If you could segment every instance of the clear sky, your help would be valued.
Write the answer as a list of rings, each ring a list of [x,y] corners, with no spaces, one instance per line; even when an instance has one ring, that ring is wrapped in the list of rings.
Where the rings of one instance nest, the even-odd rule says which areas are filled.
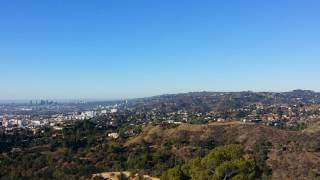
[[[2,0],[0,6],[0,99],[32,99],[43,98],[64,99],[83,98],[87,99],[96,98],[110,99],[139,97],[171,93],[195,91],[240,91],[244,90],[263,91],[286,91],[299,88],[320,91],[320,0],[314,0],[161,0]]]

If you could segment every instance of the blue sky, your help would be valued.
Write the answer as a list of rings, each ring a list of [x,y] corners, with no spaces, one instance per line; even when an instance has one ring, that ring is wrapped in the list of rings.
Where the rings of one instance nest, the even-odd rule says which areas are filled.
[[[108,0],[11,0],[0,2],[0,99],[35,99],[39,98],[62,99],[72,99],[76,98],[93,99],[101,98],[106,99],[141,97],[169,93],[196,91],[240,91],[244,90],[263,91],[286,91],[299,88],[320,91],[319,79],[320,75],[320,0],[270,0],[266,1],[246,0],[229,0],[225,1],[215,0]]]

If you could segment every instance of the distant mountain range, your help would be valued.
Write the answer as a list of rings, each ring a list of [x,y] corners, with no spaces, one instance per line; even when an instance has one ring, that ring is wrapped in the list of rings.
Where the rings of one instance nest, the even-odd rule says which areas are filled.
[[[253,104],[259,104],[270,105],[275,104],[279,105],[284,104],[320,104],[320,93],[308,90],[296,90],[289,92],[253,92],[249,91],[239,92],[194,92],[178,94],[170,94],[157,96],[146,98],[138,99],[131,101],[135,107],[147,109],[158,108],[164,108],[168,111],[185,110],[190,111],[202,111],[219,110],[229,108],[235,108],[242,107]]]

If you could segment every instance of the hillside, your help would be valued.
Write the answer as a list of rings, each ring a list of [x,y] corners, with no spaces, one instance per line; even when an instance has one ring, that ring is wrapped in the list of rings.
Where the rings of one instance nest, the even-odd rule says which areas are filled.
[[[191,159],[199,149],[198,143],[208,143],[216,145],[235,144],[242,144],[248,153],[258,151],[257,149],[262,148],[266,148],[266,166],[272,170],[272,179],[311,179],[319,178],[320,168],[320,144],[319,131],[311,133],[308,131],[303,132],[289,131],[263,126],[250,125],[237,123],[213,123],[205,125],[196,125],[184,124],[174,128],[165,128],[158,126],[149,126],[143,129],[143,131],[139,136],[129,139],[125,145],[130,148],[146,143],[154,147],[160,147],[173,142],[176,144],[172,149],[173,153],[182,159]]]
[[[183,124],[179,125],[164,123],[157,124],[153,123],[143,126],[127,126],[120,128],[111,127],[98,128],[95,121],[80,121],[61,131],[56,131],[52,129],[44,129],[43,133],[35,134],[31,132],[17,132],[13,134],[0,134],[1,151],[0,158],[0,179],[42,179],[46,177],[52,179],[90,179],[95,175],[111,175],[117,172],[128,172],[157,178],[164,177],[169,177],[182,167],[191,168],[190,172],[183,170],[186,175],[195,176],[195,166],[191,164],[196,159],[208,159],[217,162],[217,158],[211,158],[210,154],[217,152],[230,153],[230,149],[223,149],[233,144],[244,150],[234,159],[224,159],[217,164],[220,168],[224,168],[224,161],[230,166],[234,166],[238,168],[244,167],[249,171],[241,177],[250,177],[254,179],[320,179],[320,132],[319,121],[309,125],[306,129],[298,131],[292,131],[256,124],[242,123],[238,121],[221,123],[215,122],[201,125]],[[218,169],[211,169],[216,173],[208,175],[215,177],[223,172]],[[119,138],[110,137],[109,132],[119,132]],[[211,165],[206,160],[202,160],[205,168]],[[203,169],[202,175],[208,174],[210,169]],[[249,162],[250,166],[241,166]]]
[[[182,110],[190,112],[196,111],[199,112],[206,112],[214,110],[221,110],[233,108],[237,108],[247,106],[253,104],[262,104],[266,105],[277,104],[320,104],[320,93],[308,90],[296,90],[289,92],[254,92],[250,91],[236,92],[195,92],[176,94],[171,94],[151,97],[149,98],[135,99],[128,102],[135,108],[138,109],[151,110],[149,109],[159,108],[163,111],[172,112],[178,110]]]

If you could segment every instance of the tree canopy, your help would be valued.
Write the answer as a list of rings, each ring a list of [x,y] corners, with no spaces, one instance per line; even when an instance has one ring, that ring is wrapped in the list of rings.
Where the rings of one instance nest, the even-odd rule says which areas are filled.
[[[179,165],[163,173],[161,179],[166,180],[218,180],[223,179],[242,180],[254,179],[255,175],[255,164],[253,160],[248,159],[244,158],[244,154],[243,149],[241,145],[232,144],[215,148],[209,154],[202,158],[200,157],[195,158],[185,163],[186,164]]]

